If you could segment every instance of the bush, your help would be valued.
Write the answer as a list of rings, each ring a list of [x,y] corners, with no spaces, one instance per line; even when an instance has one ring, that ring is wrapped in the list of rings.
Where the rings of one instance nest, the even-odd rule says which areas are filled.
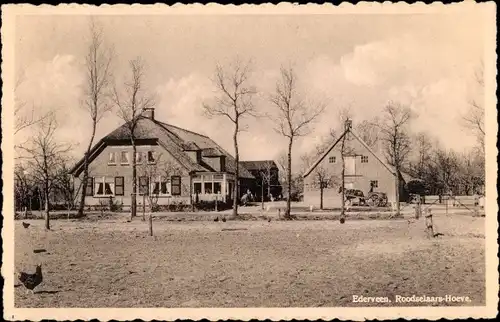
[[[123,203],[119,201],[114,201],[113,198],[110,198],[109,203],[109,210],[112,212],[117,212],[122,211],[123,207]]]
[[[196,210],[207,211],[215,211],[215,201],[201,201],[196,204],[195,205]],[[231,209],[232,207],[232,203],[222,202],[218,201],[217,204],[217,211]]]

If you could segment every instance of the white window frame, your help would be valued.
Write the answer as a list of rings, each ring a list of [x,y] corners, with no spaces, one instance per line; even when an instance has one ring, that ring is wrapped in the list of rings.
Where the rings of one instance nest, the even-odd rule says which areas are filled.
[[[370,180],[370,184],[374,187],[372,188],[378,188],[378,180]],[[372,184],[373,182],[373,186]]]
[[[171,196],[171,179],[167,177],[163,176],[160,175],[160,176],[153,178],[156,180],[150,180],[150,193],[151,195],[164,196]],[[162,182],[165,182],[167,187],[167,193],[162,193],[161,190],[161,186]],[[157,182],[159,185],[159,190],[158,194],[154,194],[154,187]]]
[[[115,178],[110,176],[108,181],[107,179],[109,178],[105,177],[94,177],[93,183],[94,185],[94,197],[114,197],[115,195]],[[106,188],[105,184],[108,183],[110,187],[111,191],[111,194],[105,194]],[[99,188],[99,184],[103,184],[103,194],[98,194]]]
[[[135,157],[136,164],[142,164],[143,162],[143,152],[136,152]]]
[[[111,151],[110,153],[109,151],[108,165],[114,165],[118,164],[116,162],[116,151]],[[111,160],[111,156],[113,156],[114,161]]]
[[[330,156],[328,160],[330,164],[331,163],[336,163],[336,157],[334,156]]]
[[[202,184],[201,185],[201,191],[199,195],[221,195],[223,192],[223,188],[224,178],[223,174],[211,173],[209,174],[199,174],[195,177],[193,178],[192,183],[193,194],[195,194],[195,189],[194,187],[196,183]],[[218,194],[214,192],[214,187],[216,182],[220,183],[221,186],[220,193]],[[207,184],[208,183],[212,184],[211,185],[211,193],[207,193],[205,190],[205,184]],[[219,178],[215,178],[215,176],[223,176]]]
[[[367,155],[362,155],[361,158],[361,163],[368,163],[368,159],[369,160]]]
[[[120,151],[120,164],[123,165],[129,165],[130,163],[129,152],[127,151]],[[123,159],[123,155],[126,155],[126,160],[124,163]]]

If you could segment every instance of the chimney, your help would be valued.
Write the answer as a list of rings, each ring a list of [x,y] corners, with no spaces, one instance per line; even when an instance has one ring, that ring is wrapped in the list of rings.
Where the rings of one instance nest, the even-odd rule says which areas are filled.
[[[149,119],[154,120],[154,108],[150,107],[151,108],[144,108],[142,113],[142,117],[143,116],[147,118],[151,118]]]

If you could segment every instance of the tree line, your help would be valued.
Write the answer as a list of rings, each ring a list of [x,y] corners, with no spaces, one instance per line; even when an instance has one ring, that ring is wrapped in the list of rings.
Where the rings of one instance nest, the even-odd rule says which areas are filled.
[[[56,134],[58,126],[54,112],[37,117],[16,118],[16,133],[31,127],[35,128],[29,141],[16,146],[20,156],[16,165],[16,205],[26,205],[28,192],[37,191],[44,204],[46,228],[50,229],[49,218],[51,193],[63,195],[67,207],[77,207],[79,217],[84,215],[86,187],[89,179],[89,157],[100,122],[107,113],[115,113],[124,123],[135,156],[138,119],[144,109],[156,106],[155,95],[145,87],[146,65],[140,56],[128,61],[128,73],[116,81],[113,73],[115,60],[114,49],[105,40],[103,29],[92,19],[89,25],[89,37],[85,60],[85,81],[81,101],[91,126],[83,158],[83,175],[81,184],[74,188],[67,170],[74,161],[68,156],[71,145],[60,142]],[[328,105],[307,96],[299,89],[297,75],[292,65],[282,65],[273,93],[261,93],[254,84],[253,76],[254,66],[251,60],[243,61],[238,58],[228,65],[217,64],[211,79],[216,90],[214,98],[203,103],[201,109],[207,117],[220,117],[232,124],[232,139],[236,163],[235,176],[239,177],[240,157],[239,134],[244,130],[248,130],[244,122],[246,118],[267,118],[274,126],[274,131],[286,139],[285,153],[277,159],[282,171],[281,181],[286,199],[285,218],[291,216],[291,202],[303,190],[302,172],[310,161],[318,156],[343,130],[344,122],[354,118],[349,108],[340,106],[332,107],[339,111],[340,128],[332,128],[328,137],[308,154],[300,156],[301,170],[293,171],[294,146],[299,139],[310,134]],[[415,134],[410,131],[410,125],[415,115],[409,107],[396,102],[388,102],[379,118],[363,121],[354,125],[364,141],[371,146],[380,145],[388,163],[398,171],[406,171],[428,183],[430,192],[441,191],[445,187],[469,193],[484,183],[484,147],[479,149],[483,154],[473,152],[461,154],[441,148],[424,133]],[[475,100],[471,105],[470,113],[464,116],[464,124],[478,136],[479,147],[484,141],[484,108]],[[131,211],[132,218],[137,215],[137,160],[133,156],[131,161],[133,173]],[[330,174],[317,172],[316,176],[322,188],[335,180]],[[233,216],[238,216],[239,184],[234,184]],[[255,99],[257,94],[263,94],[266,99],[265,108],[256,108]],[[16,117],[27,105],[16,98]],[[73,200],[79,191],[80,201]]]

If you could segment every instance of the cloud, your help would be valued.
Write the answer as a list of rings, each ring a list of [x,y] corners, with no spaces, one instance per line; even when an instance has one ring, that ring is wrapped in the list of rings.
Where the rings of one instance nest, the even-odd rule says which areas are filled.
[[[304,65],[301,75],[308,86],[307,93],[315,97],[323,96],[328,98],[328,107],[311,136],[304,139],[299,146],[301,150],[310,149],[318,141],[317,137],[327,135],[329,127],[339,127],[338,113],[340,109],[349,105],[356,121],[371,119],[381,113],[384,105],[389,101],[396,101],[411,107],[419,117],[412,122],[412,131],[426,131],[440,139],[443,143],[451,148],[460,149],[474,144],[474,139],[471,135],[460,142],[456,140],[457,135],[463,135],[463,130],[458,121],[467,108],[467,104],[474,92],[467,84],[479,59],[471,60],[471,54],[452,53],[460,49],[463,45],[453,47],[445,41],[439,43],[434,39],[427,39],[406,35],[402,36],[360,44],[336,61],[325,55],[319,56]]]
[[[65,141],[74,139],[81,138],[83,134],[88,132],[88,127],[82,120],[82,114],[84,111],[79,108],[79,104],[84,77],[81,67],[73,55],[56,55],[53,59],[46,61],[37,61],[25,69],[19,85],[16,91],[16,95],[20,102],[24,102],[25,106],[22,111],[25,114],[30,114],[33,109],[35,118],[48,112],[55,112],[56,118],[58,122],[58,137]],[[22,131],[16,139],[22,142],[32,134],[37,128],[33,127]]]

